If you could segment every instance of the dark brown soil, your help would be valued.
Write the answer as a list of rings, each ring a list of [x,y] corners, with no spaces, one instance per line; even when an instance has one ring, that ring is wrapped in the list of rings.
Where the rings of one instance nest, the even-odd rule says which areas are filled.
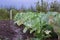
[[[17,26],[17,25],[12,22],[14,21],[8,20],[0,20],[0,38],[2,39],[9,38],[9,40],[17,40],[18,38],[24,40],[28,37],[32,37],[32,34],[29,34],[29,32],[25,33],[23,33],[23,29],[24,27],[23,26],[25,25]]]
[[[23,40],[27,39],[28,36],[29,38],[34,36],[32,35],[34,34],[29,34],[29,31],[28,31],[25,33],[23,33],[23,31],[24,25],[18,26],[12,22],[15,22],[11,20],[0,20],[0,37],[2,40],[6,40],[4,39],[8,38],[8,40],[19,40],[17,39]],[[45,40],[58,40],[58,38],[48,38]]]

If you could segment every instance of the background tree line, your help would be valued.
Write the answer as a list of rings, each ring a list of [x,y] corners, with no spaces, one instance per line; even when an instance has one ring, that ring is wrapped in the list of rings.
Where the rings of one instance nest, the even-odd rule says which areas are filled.
[[[21,9],[18,10],[14,8],[8,8],[10,9],[6,8],[0,8],[0,20],[3,19],[9,19],[10,18],[9,14],[10,15],[9,13],[11,12],[8,10],[12,10],[12,16],[14,17],[15,14],[19,12],[45,12],[45,13],[49,11],[52,12],[60,12],[60,3],[56,1],[52,2],[50,3],[52,4],[48,4],[48,2],[43,1],[43,4],[41,6],[39,0],[37,3],[36,1],[36,5],[35,9],[32,5],[31,7],[27,9],[23,6],[22,5]],[[47,6],[51,5],[50,6],[50,7]]]

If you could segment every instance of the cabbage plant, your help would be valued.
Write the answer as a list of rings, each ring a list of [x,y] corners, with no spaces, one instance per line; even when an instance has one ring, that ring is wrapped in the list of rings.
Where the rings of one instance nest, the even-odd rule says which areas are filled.
[[[40,40],[43,40],[48,37],[51,37],[50,33],[54,32],[53,31],[53,27],[51,25],[50,26],[48,22],[49,20],[49,16],[52,15],[53,15],[54,18],[55,14],[54,15],[52,14],[39,13],[36,13],[29,12],[25,13],[17,13],[15,17],[14,16],[14,20],[15,22],[13,23],[17,23],[18,26],[23,25],[21,24],[25,25],[23,32],[24,33],[26,33],[28,29],[29,30],[31,34],[32,33],[34,32],[34,36]]]

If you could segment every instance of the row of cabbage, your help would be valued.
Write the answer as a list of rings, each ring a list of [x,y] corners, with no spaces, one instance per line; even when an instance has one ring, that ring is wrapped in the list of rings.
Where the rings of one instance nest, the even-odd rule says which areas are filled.
[[[43,13],[41,12],[41,13],[32,13],[32,12],[27,12],[27,13],[17,13],[15,17],[14,20],[16,23],[18,21],[20,22],[20,24],[18,23],[18,25],[23,24],[21,22],[23,22],[23,21],[25,22],[26,21],[28,20],[29,21],[29,20],[35,20],[35,22],[42,20],[49,24],[49,20],[52,21],[53,23],[55,23],[59,25],[60,24],[60,14],[56,12],[49,12],[45,14],[45,13]],[[37,17],[36,21],[34,18],[36,18]],[[22,21],[20,22],[20,21]],[[34,23],[34,22],[33,22]],[[24,24],[25,24],[25,23]]]

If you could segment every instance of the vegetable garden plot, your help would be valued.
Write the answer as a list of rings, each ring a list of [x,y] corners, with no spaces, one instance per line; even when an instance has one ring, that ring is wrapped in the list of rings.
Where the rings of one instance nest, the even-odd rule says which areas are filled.
[[[13,20],[0,20],[0,38],[3,40],[7,40],[5,39],[10,40],[26,40],[24,39],[28,40],[26,39],[33,40],[58,40],[58,36],[54,30],[52,25],[51,24],[50,22],[49,24],[49,18],[53,17],[52,20],[53,18],[52,22],[53,24],[57,23],[58,26],[59,24],[59,19],[58,18],[60,18],[59,16],[60,14],[54,13],[56,14],[49,14],[51,13],[46,14],[42,13],[35,13],[30,12],[26,13],[22,13],[18,14],[20,13],[16,14],[16,15],[13,22]],[[56,19],[57,17],[57,20],[54,19]],[[53,20],[54,20],[54,21],[53,22]]]

